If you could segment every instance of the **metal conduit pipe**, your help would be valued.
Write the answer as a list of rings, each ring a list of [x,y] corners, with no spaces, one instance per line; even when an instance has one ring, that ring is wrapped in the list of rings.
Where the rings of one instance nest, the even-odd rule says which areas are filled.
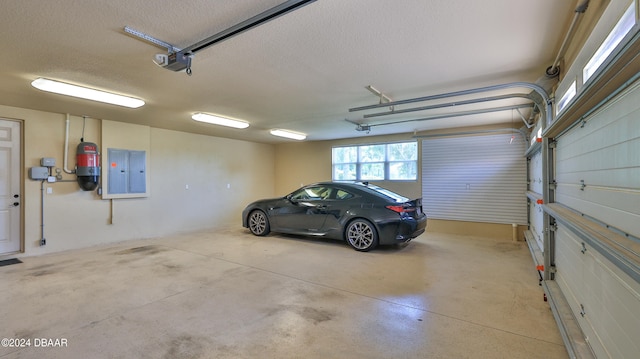
[[[401,100],[380,104],[371,105],[353,108],[349,109],[350,112],[360,111],[384,107],[427,101],[451,97],[474,94],[479,93],[504,89],[511,88],[518,88],[518,87],[531,89],[540,95],[545,103],[545,113],[546,119],[544,122],[543,126],[551,123],[552,109],[552,102],[544,88],[534,83],[522,82],[511,82],[513,83],[508,83],[483,87],[465,90],[446,93],[410,99],[405,100]]]
[[[68,162],[68,150],[69,130],[69,125],[70,117],[68,113],[66,115],[66,130],[65,134],[64,151],[64,157],[63,161],[64,163],[64,167],[63,169],[65,173],[72,174],[76,172],[75,170],[70,170],[67,168]]]
[[[560,61],[564,56],[566,52],[568,44],[574,35],[575,31],[580,15],[584,13],[587,9],[590,0],[582,0],[575,9],[573,18],[570,26],[557,55],[552,65],[546,71],[546,75],[549,77],[555,77],[559,75],[559,68],[558,66]]]

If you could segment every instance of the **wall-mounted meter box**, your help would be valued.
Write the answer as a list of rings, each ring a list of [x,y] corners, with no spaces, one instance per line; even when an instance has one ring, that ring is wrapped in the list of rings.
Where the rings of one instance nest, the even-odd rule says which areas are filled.
[[[49,171],[47,167],[31,167],[28,172],[29,178],[33,180],[43,180],[48,179],[49,175]]]
[[[56,162],[54,158],[42,158],[41,161],[41,166],[46,167],[54,167]]]

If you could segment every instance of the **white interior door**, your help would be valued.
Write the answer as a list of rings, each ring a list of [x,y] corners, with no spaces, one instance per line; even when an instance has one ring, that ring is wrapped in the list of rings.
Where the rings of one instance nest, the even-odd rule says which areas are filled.
[[[19,252],[21,248],[21,214],[22,198],[20,182],[20,157],[21,125],[19,122],[0,119],[0,255]]]

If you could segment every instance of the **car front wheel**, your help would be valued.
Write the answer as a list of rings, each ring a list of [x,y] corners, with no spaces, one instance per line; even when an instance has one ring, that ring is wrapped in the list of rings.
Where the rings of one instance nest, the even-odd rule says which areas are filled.
[[[263,236],[267,235],[270,231],[270,227],[269,222],[266,215],[263,211],[259,210],[255,210],[250,213],[248,222],[249,224],[249,228],[252,233],[257,236]]]
[[[376,231],[371,222],[363,219],[356,219],[348,224],[345,233],[345,239],[356,251],[368,251],[374,248],[378,245],[378,236]]]

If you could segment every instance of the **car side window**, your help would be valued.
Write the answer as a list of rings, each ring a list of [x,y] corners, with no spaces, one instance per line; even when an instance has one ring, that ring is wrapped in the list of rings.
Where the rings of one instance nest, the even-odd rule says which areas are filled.
[[[323,186],[315,186],[313,187],[309,187],[301,189],[293,193],[290,198],[293,200],[321,200],[328,199],[331,194],[331,188]]]
[[[352,194],[341,189],[338,189],[336,192],[336,199],[340,200],[344,200],[352,198],[353,196]]]

